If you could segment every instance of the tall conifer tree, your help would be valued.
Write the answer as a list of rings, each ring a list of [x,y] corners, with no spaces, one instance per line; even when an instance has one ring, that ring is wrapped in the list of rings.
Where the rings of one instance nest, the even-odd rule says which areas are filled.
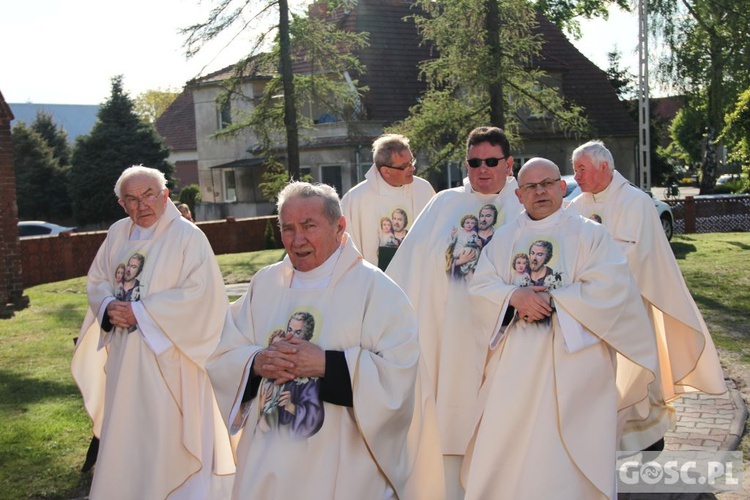
[[[112,79],[112,89],[110,97],[101,107],[91,134],[77,137],[72,158],[72,167],[70,175],[70,190],[74,215],[79,225],[98,224],[108,224],[124,216],[124,212],[117,202],[113,189],[116,181],[124,169],[130,166],[140,164],[157,169],[165,173],[168,179],[172,178],[174,167],[166,161],[170,152],[162,143],[152,125],[144,123],[134,111],[134,103],[123,89],[122,76],[117,76]]]

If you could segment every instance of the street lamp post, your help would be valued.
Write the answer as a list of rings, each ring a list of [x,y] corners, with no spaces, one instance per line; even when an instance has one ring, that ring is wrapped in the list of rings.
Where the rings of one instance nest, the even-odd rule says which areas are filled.
[[[648,39],[647,0],[639,0],[638,5],[639,35],[639,73],[638,77],[639,87],[638,101],[639,119],[639,160],[640,172],[638,185],[643,189],[648,191],[651,187],[650,148],[650,135],[649,126],[650,122],[649,103],[648,60]]]

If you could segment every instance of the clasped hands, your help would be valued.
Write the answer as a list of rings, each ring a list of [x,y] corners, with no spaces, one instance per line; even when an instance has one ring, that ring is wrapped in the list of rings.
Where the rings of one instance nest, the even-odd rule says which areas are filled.
[[[253,374],[274,380],[275,385],[279,385],[297,378],[323,377],[325,373],[325,352],[317,345],[288,333],[285,337],[276,339],[272,344],[258,352],[253,361]]]
[[[528,287],[522,287],[515,290],[511,296],[509,303],[515,308],[519,316],[528,322],[538,321],[550,317],[553,311],[551,304],[551,296],[548,292],[548,287],[544,286],[532,286]]]
[[[137,320],[134,315],[131,303],[127,301],[113,300],[107,304],[106,313],[108,316],[111,324],[116,327],[128,329],[137,324]]]

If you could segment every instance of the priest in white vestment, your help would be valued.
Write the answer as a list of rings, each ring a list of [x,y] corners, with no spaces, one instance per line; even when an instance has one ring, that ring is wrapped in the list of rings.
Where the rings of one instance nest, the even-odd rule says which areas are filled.
[[[512,175],[513,160],[508,139],[500,128],[492,127],[478,127],[471,132],[467,140],[467,158],[468,180],[463,186],[443,191],[436,195],[422,212],[386,271],[407,294],[418,314],[420,327],[420,346],[426,367],[429,387],[436,399],[442,449],[446,465],[447,498],[456,499],[463,497],[458,475],[463,455],[472,431],[473,415],[488,347],[469,334],[477,328],[471,309],[467,285],[473,274],[480,255],[491,241],[496,230],[519,214],[523,210],[514,192],[516,182]]]
[[[287,254],[283,261],[258,271],[248,290],[229,310],[220,344],[207,365],[220,408],[232,434],[238,435],[237,471],[232,498],[265,500],[301,498],[342,499],[440,499],[444,497],[441,459],[432,400],[421,391],[418,377],[419,355],[416,315],[404,293],[377,268],[364,260],[345,231],[346,224],[334,188],[294,181],[279,194],[278,209],[282,238]]]
[[[341,199],[342,210],[347,222],[347,230],[354,244],[366,260],[384,271],[410,228],[409,223],[413,222],[435,193],[429,182],[414,175],[416,161],[409,147],[409,140],[405,136],[397,134],[384,134],[374,142],[372,148],[373,164],[365,175],[365,180],[350,189]]]
[[[652,384],[649,400],[631,409],[620,444],[622,450],[662,450],[664,445],[663,436],[669,430],[674,418],[674,408],[668,403],[683,394],[698,391],[713,394],[720,394],[726,391],[723,373],[714,344],[706,325],[687,287],[665,234],[651,197],[630,183],[616,170],[611,153],[601,141],[591,141],[574,150],[572,157],[576,179],[583,192],[570,204],[584,217],[595,218],[604,225],[626,256],[646,307],[658,348],[660,366],[656,384]]]
[[[481,390],[474,434],[468,448],[462,473],[467,499],[512,498],[578,500],[616,497],[615,463],[619,412],[647,397],[648,385],[653,381],[657,361],[653,337],[648,331],[648,320],[626,260],[604,228],[570,210],[561,209],[565,188],[557,166],[549,160],[532,158],[520,169],[517,193],[526,210],[517,219],[498,230],[494,236],[504,243],[491,245],[482,253],[470,290],[475,314],[483,324],[476,334],[492,348]],[[542,249],[546,255],[536,266],[546,265],[553,271],[543,285],[515,284],[517,255]],[[616,373],[626,365],[632,376],[629,386],[616,387]],[[624,356],[615,363],[615,353]]]
[[[91,499],[220,499],[231,490],[234,466],[227,430],[221,419],[204,365],[218,343],[228,303],[222,276],[208,241],[202,231],[182,217],[169,198],[164,175],[156,169],[136,165],[124,170],[114,190],[128,216],[112,225],[90,269],[87,284],[89,306],[72,361],[72,372],[93,422],[94,434],[101,438],[90,494]]]

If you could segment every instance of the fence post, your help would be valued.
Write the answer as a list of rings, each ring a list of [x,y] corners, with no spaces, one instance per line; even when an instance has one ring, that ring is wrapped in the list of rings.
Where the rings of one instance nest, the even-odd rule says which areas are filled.
[[[695,200],[693,196],[686,196],[684,202],[684,228],[685,234],[691,234],[696,232],[696,207]]]

